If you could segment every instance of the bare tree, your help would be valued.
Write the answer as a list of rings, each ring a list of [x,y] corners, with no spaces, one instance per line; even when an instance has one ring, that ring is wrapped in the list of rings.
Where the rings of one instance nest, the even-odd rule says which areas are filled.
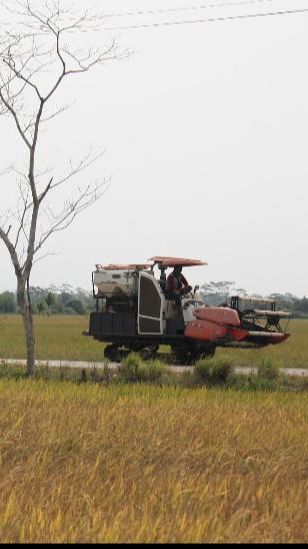
[[[27,355],[27,371],[30,376],[35,372],[35,343],[33,318],[29,290],[29,280],[34,263],[38,259],[47,240],[54,234],[68,227],[80,212],[87,208],[101,197],[106,187],[106,180],[75,186],[71,198],[62,201],[57,210],[49,198],[74,179],[102,156],[91,151],[75,164],[71,163],[66,173],[57,178],[50,170],[38,170],[42,152],[39,148],[43,126],[65,110],[67,106],[56,107],[54,98],[58,96],[59,89],[67,79],[80,75],[108,61],[123,57],[126,53],[120,53],[113,39],[106,47],[80,47],[80,43],[84,43],[85,31],[97,30],[103,19],[85,9],[82,13],[77,13],[76,3],[72,6],[64,6],[63,2],[52,0],[39,1],[33,0],[19,0],[6,2],[2,0],[0,4],[2,28],[0,32],[0,115],[9,116],[19,136],[25,155],[24,169],[19,169],[15,164],[1,176],[7,178],[12,175],[17,189],[17,198],[14,207],[4,212],[0,219],[0,238],[6,247],[13,265],[17,281],[17,302],[23,318]],[[4,25],[4,11],[8,20]],[[82,40],[76,35],[82,32]]]

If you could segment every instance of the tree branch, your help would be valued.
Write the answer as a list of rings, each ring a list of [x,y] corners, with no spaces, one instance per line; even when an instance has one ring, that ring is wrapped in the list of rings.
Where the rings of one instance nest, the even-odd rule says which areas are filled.
[[[4,243],[9,253],[15,270],[16,276],[20,276],[21,274],[21,269],[16,251],[13,244],[12,243],[9,238],[7,233],[0,227],[0,237]]]
[[[3,103],[7,109],[11,114],[12,115],[19,133],[21,136],[23,140],[29,149],[31,148],[31,145],[22,129],[16,112],[15,111],[4,97],[2,92],[2,88],[0,88],[0,98]]]
[[[72,223],[76,216],[95,202],[108,190],[108,181],[103,181],[91,189],[89,185],[83,192],[82,191],[77,199],[66,201],[64,207],[60,213],[56,215],[51,211],[50,211],[53,222],[50,223],[51,225],[40,237],[37,245],[34,251],[35,255],[50,236],[56,232],[64,230]]]

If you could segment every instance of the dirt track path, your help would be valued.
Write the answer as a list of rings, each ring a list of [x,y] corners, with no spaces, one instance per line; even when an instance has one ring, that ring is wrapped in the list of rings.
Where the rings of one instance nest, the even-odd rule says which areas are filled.
[[[36,365],[39,366],[62,367],[79,368],[104,368],[107,364],[109,368],[116,369],[121,365],[119,363],[111,362],[94,362],[78,361],[56,360],[36,360]],[[283,368],[279,371],[285,374],[299,376],[308,376],[308,369],[296,368]],[[26,359],[0,359],[0,364],[3,363],[10,365],[26,365]],[[257,368],[251,367],[235,367],[235,373],[241,374],[257,373]],[[194,366],[167,365],[167,367],[174,371],[179,372],[192,371]]]

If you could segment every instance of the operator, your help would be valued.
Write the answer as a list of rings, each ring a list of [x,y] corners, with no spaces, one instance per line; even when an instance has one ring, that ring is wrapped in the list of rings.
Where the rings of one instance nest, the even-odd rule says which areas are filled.
[[[191,291],[192,287],[188,283],[188,282],[182,273],[182,266],[176,265],[174,268],[173,272],[168,275],[166,283],[166,298],[171,300],[175,300],[178,302],[180,302],[181,297]]]

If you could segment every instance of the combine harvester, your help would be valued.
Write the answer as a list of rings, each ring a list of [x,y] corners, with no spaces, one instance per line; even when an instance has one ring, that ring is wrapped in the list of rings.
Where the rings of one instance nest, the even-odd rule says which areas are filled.
[[[205,261],[170,257],[156,256],[150,259],[151,263],[120,265],[111,264],[106,266],[98,265],[92,275],[93,295],[96,302],[96,312],[91,312],[89,330],[83,334],[92,336],[97,340],[108,343],[104,351],[104,356],[113,361],[119,361],[131,351],[141,352],[145,358],[156,357],[160,345],[170,345],[171,353],[167,355],[170,362],[181,364],[192,364],[198,359],[214,355],[216,347],[258,348],[271,344],[277,344],[286,340],[290,335],[281,327],[282,319],[289,319],[290,313],[277,310],[275,300],[234,296],[221,306],[208,306],[202,299],[197,287],[177,299],[169,299],[166,290],[166,270],[175,266],[188,267],[206,265]]]

